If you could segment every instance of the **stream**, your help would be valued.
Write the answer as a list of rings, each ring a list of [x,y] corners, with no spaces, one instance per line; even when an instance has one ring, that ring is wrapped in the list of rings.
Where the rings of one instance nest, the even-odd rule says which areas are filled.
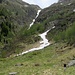
[[[43,33],[38,35],[39,36],[41,37],[42,41],[38,42],[40,43],[40,46],[36,48],[33,48],[21,53],[16,55],[17,56],[18,56],[31,52],[38,50],[44,49],[46,47],[50,45],[50,43],[49,43],[47,38],[46,37],[47,33],[51,30],[55,28],[55,26],[52,27],[52,28]],[[35,19],[33,19],[32,23],[30,25],[29,30],[31,27],[34,23],[37,17],[38,17],[40,12],[42,11],[40,10],[38,10],[37,14],[35,18]]]
[[[39,15],[39,14],[41,11],[42,10],[38,10],[36,17],[34,18],[28,29],[32,28],[30,27],[32,26]]]

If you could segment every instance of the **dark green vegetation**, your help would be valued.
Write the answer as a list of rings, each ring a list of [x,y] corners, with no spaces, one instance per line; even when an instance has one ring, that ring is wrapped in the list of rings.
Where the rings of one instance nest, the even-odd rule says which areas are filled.
[[[21,1],[23,0],[0,0],[1,1],[0,4],[0,51],[3,51],[3,55],[4,54],[10,51],[10,53],[11,53],[15,50],[11,47],[15,45],[12,44],[18,45],[16,44],[20,42],[15,43],[17,42],[15,41],[20,41],[20,38],[18,38],[22,35],[20,35],[22,28],[23,30],[26,29],[24,30],[28,29],[29,25],[32,21],[32,20],[36,15],[38,9],[40,9],[40,7],[36,5],[30,5],[27,3]]]
[[[38,9],[40,9],[38,6],[30,5],[26,3],[21,1],[22,0],[2,0],[2,3],[0,3],[0,41],[5,40],[7,40],[2,38],[4,37],[5,39],[5,35],[6,36],[10,37],[16,34],[17,34],[18,30],[19,32],[20,30],[23,26],[26,30],[29,26],[29,25],[34,17],[35,17]]]
[[[56,42],[61,41],[67,42],[71,44],[75,44],[75,23],[73,23],[71,27],[68,28],[64,31],[60,32],[55,36],[54,36],[53,40],[54,38]]]

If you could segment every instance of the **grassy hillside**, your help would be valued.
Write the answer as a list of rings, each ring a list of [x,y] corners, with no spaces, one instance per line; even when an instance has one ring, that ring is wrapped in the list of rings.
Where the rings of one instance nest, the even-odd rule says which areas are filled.
[[[49,7],[42,10],[39,16],[36,20],[35,24],[34,24],[29,31],[28,29],[27,31],[26,26],[21,29],[18,35],[12,43],[7,46],[7,44],[3,49],[3,51],[2,49],[4,56],[5,54],[5,53],[9,55],[10,54],[11,54],[11,53],[16,51],[17,50],[21,50],[22,47],[24,47],[24,48],[28,45],[36,42],[40,39],[37,35],[40,33],[42,33],[47,30],[53,27],[54,25],[55,27],[55,29],[54,29],[49,32],[47,38],[48,36],[49,41],[54,40],[52,41],[58,42],[62,41],[63,42],[70,44],[70,45],[75,44],[75,38],[74,40],[75,34],[74,36],[75,30],[74,31],[75,25],[75,16],[74,18],[75,14],[74,10],[75,8],[75,1],[73,0],[72,1],[64,3],[64,0],[61,5],[61,2],[59,2],[54,4]],[[10,28],[4,28],[7,29],[7,33],[8,31],[8,29]],[[10,53],[9,54],[9,51],[13,51]],[[22,46],[22,45],[23,42],[23,45],[26,45],[24,46]],[[13,36],[15,35],[11,32],[13,35]],[[34,5],[31,6],[34,7]],[[8,42],[5,40],[4,40],[4,41]],[[12,39],[7,39],[10,40]],[[5,34],[4,32],[3,34]],[[28,8],[27,9],[28,11]]]
[[[33,52],[17,57],[13,57],[2,59],[4,58],[0,58],[0,75],[8,75],[8,74],[13,72],[17,72],[17,74],[15,75],[74,75],[75,73],[75,68],[74,66],[66,67],[68,68],[64,69],[64,64],[68,64],[71,60],[75,59],[75,48],[72,46],[67,45],[67,47],[65,43],[60,43],[56,43],[42,50]],[[60,44],[60,48],[59,45],[59,44]]]

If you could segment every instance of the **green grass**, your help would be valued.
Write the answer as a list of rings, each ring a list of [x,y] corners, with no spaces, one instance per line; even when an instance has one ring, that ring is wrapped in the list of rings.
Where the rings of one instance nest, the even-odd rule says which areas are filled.
[[[59,48],[59,44],[54,44],[50,46],[45,48],[45,49],[39,51],[35,51],[24,55],[18,57],[14,57],[4,58],[5,59],[1,58],[0,59],[0,75],[7,75],[11,72],[19,72],[15,75],[75,75],[75,68],[74,66],[70,67],[69,67],[64,71],[63,65],[64,63],[68,63],[68,61],[72,59],[74,54],[75,54],[75,48],[71,47],[73,48],[69,50],[69,49],[68,45],[65,49],[64,46],[66,45],[61,43]],[[24,64],[21,66],[14,66],[17,64]],[[63,47],[62,49],[60,48]]]

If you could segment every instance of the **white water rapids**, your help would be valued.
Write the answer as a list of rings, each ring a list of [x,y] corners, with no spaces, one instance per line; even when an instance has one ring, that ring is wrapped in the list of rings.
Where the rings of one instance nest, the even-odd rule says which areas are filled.
[[[35,18],[35,20],[34,18],[31,24],[30,23],[29,30],[31,27],[32,26],[39,15],[39,14],[41,11],[42,10],[38,10],[37,14]]]
[[[39,36],[42,38],[42,41],[40,41],[40,46],[36,48],[32,48],[32,49],[26,51],[16,55],[17,56],[18,56],[31,52],[38,50],[40,50],[50,45],[50,43],[49,43],[47,38],[46,37],[47,33],[52,29],[56,27],[54,25],[52,28],[43,33],[38,35]],[[34,23],[36,18],[38,17],[41,10],[38,10],[37,16],[36,16],[34,20],[33,18],[33,21],[30,25],[29,30],[30,28]]]

